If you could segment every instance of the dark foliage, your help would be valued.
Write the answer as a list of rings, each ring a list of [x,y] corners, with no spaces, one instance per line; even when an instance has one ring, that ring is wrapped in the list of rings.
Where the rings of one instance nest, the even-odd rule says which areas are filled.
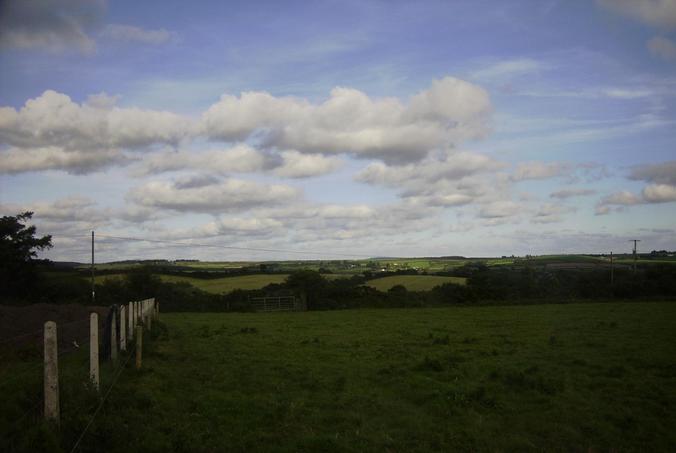
[[[3,216],[0,220],[0,284],[3,294],[3,301],[19,299],[29,294],[37,277],[36,264],[41,260],[37,260],[37,251],[52,248],[51,236],[35,237],[36,230],[35,226],[26,226],[27,221],[32,218],[33,212],[25,212],[12,216]]]

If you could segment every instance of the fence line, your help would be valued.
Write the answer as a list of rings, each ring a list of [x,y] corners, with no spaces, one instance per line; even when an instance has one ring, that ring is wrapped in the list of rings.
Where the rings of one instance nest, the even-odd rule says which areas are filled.
[[[107,399],[116,383],[119,377],[129,361],[133,354],[129,353],[125,362],[116,369],[117,372],[111,384],[107,390],[85,428],[84,428],[70,452],[71,453],[75,452],[99,413]]]
[[[20,434],[21,423],[31,414],[35,414],[40,405],[43,404],[42,416],[58,425],[60,417],[59,384],[59,357],[80,349],[85,350],[86,341],[90,339],[90,350],[87,358],[89,362],[89,376],[87,380],[92,381],[98,392],[99,364],[101,358],[98,353],[100,343],[110,342],[110,348],[107,348],[104,357],[112,360],[115,365],[112,371],[114,377],[91,418],[71,451],[76,450],[102,408],[132,356],[136,355],[132,346],[134,344],[133,333],[134,327],[151,331],[153,318],[156,322],[159,318],[159,303],[153,298],[130,302],[121,306],[114,305],[110,307],[110,315],[103,319],[103,329],[99,328],[98,314],[91,311],[89,319],[72,321],[60,325],[48,320],[43,327],[44,344],[43,361],[39,364],[43,371],[43,391],[41,397],[30,403],[31,407],[17,418],[5,433],[10,446]],[[85,337],[68,337],[68,343],[72,339],[73,345],[60,344],[62,328],[89,321],[89,334]],[[36,335],[36,331],[3,340],[6,342],[20,338]],[[126,351],[126,356],[124,362],[116,360],[118,351]],[[0,380],[0,385],[24,378],[25,374],[14,379]],[[37,362],[35,368],[29,367],[27,372],[37,368]],[[96,369],[96,381],[92,372]],[[87,362],[78,362],[80,367]],[[15,436],[9,435],[17,431]],[[104,336],[99,335],[99,329]],[[91,353],[96,349],[96,354]],[[137,335],[139,341],[141,335]]]

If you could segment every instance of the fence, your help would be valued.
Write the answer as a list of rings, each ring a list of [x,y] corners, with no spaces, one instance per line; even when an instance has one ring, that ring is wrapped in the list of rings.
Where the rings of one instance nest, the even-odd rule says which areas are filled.
[[[255,311],[262,312],[285,311],[301,311],[306,309],[302,300],[294,296],[275,296],[273,297],[255,297],[249,298],[249,304]]]
[[[91,312],[88,319],[58,324],[53,321],[45,321],[43,330],[42,397],[31,403],[31,408],[17,419],[16,425],[31,415],[36,416],[38,408],[42,405],[41,416],[55,426],[59,425],[61,416],[59,361],[64,355],[89,344],[88,364],[89,372],[86,379],[82,367],[85,363],[79,362],[75,370],[68,368],[69,373],[82,369],[83,380],[88,381],[95,390],[100,393],[100,362],[102,357],[112,362],[112,381],[103,395],[89,422],[80,435],[72,450],[76,450],[99,412],[131,357],[135,357],[137,369],[142,367],[143,331],[151,331],[153,322],[159,320],[159,303],[152,298],[121,305],[112,306],[100,324],[98,312]],[[81,333],[85,327],[82,323],[89,323],[88,339],[82,335],[70,343],[72,337],[68,337],[68,342],[64,343],[63,339],[59,339],[60,329],[66,333],[78,323]],[[2,445],[11,449],[11,439],[3,439]],[[16,434],[15,429],[4,434]],[[104,367],[108,371],[111,367]]]

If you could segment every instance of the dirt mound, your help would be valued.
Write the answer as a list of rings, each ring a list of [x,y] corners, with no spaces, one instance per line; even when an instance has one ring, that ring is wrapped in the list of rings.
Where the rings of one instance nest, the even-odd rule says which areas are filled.
[[[103,333],[103,325],[110,308],[102,306],[88,306],[76,304],[68,304],[60,305],[39,303],[25,306],[8,306],[0,305],[0,349],[3,353],[23,351],[41,352],[43,341],[43,334],[44,322],[53,321],[57,323],[57,334],[59,345],[59,353],[79,346],[88,344],[89,328],[89,314],[96,311],[99,315],[99,331]]]

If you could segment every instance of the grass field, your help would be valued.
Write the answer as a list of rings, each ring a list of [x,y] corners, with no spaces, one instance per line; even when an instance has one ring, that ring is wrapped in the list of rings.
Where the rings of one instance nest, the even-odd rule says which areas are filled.
[[[182,276],[166,275],[161,275],[162,280],[172,282],[187,282],[204,291],[217,294],[227,293],[236,289],[251,290],[262,288],[272,283],[281,283],[287,278],[288,274],[257,274],[253,275],[246,275],[213,279],[200,279]]]
[[[81,451],[94,451],[102,445],[110,451],[339,451],[671,451],[676,442],[676,355],[676,303],[609,303],[588,304],[347,311],[262,314],[162,314],[165,331],[148,345],[142,371],[125,370],[82,445]],[[74,426],[62,424],[63,444],[68,452],[88,415],[67,418]]]
[[[161,280],[169,282],[186,282],[204,291],[216,294],[227,293],[236,289],[251,290],[262,288],[272,283],[282,283],[289,274],[255,274],[253,275],[241,275],[237,276],[212,279],[202,279],[185,276],[167,275],[160,275]],[[115,279],[122,278],[125,274],[112,274],[98,276],[94,279],[97,283],[101,283],[106,279]]]
[[[410,291],[426,291],[430,290],[436,286],[447,283],[465,284],[466,279],[461,277],[455,277],[428,275],[394,275],[375,279],[367,281],[366,285],[373,287],[380,291],[386,291],[396,285],[402,285]]]

